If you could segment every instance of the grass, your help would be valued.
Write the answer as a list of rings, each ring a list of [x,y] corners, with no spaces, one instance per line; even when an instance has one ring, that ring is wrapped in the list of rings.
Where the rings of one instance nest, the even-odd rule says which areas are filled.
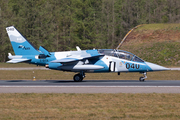
[[[0,94],[0,119],[6,120],[11,119],[16,120],[27,119],[25,120],[36,119],[40,120],[49,119],[79,119],[124,119],[160,119],[158,120],[166,119],[170,119],[175,120],[180,119],[180,94],[111,94],[40,94],[32,93],[18,94],[20,93],[12,94]],[[179,48],[180,44],[179,36],[180,24],[152,24],[150,25],[145,25],[135,30],[132,34],[137,39],[129,40],[130,44],[126,44],[122,46],[123,49],[131,52],[137,55],[145,60],[163,65],[174,66],[180,66],[179,59]],[[23,80],[25,79],[32,80],[34,75],[37,80],[52,80],[72,80],[74,73],[49,70],[34,70],[34,74],[32,70],[25,71],[0,71],[0,80]],[[92,74],[86,74],[85,80],[137,80],[141,75],[137,73],[121,73],[121,76],[119,76],[115,73],[96,73]],[[163,72],[156,72],[148,73],[148,80],[179,80],[180,76],[179,71],[165,71]],[[8,64],[0,63],[0,67],[35,67],[35,65],[21,64]],[[162,36],[163,33],[166,36]],[[143,33],[143,35],[138,33]]]
[[[6,120],[9,119],[17,120],[26,119],[26,120],[35,119],[41,120],[46,119],[105,119],[113,119],[111,120],[118,119],[160,119],[158,120],[165,119],[180,119],[180,94],[37,94],[33,93],[31,94],[0,94],[1,99],[0,100],[0,119]]]
[[[145,24],[141,26],[137,29],[137,31],[141,31],[142,33],[142,31],[151,30],[149,31],[154,30],[152,31],[161,30],[180,30],[180,24],[178,23],[174,23],[166,24],[161,23],[157,24]]]
[[[154,63],[165,66],[175,66],[180,67],[180,54],[179,56],[180,50],[180,42],[177,42],[165,41],[163,42],[156,42],[145,44],[142,43],[142,44],[123,46],[122,49],[124,48],[126,50],[131,52],[135,54],[146,61]]]
[[[0,80],[32,80],[35,75],[36,80],[73,80],[73,76],[77,73],[70,72],[66,72],[50,70],[34,70],[34,72],[33,74],[33,70],[29,70],[13,71],[6,71],[1,70],[0,75]],[[142,76],[141,74],[137,73],[121,73],[120,77],[119,75],[118,77],[117,73],[86,73],[86,76],[84,80],[138,80],[140,76]],[[179,71],[164,71],[160,72],[149,72],[147,73],[148,77],[146,80],[180,80],[180,76]]]
[[[136,29],[128,36],[126,40],[123,44],[121,48],[122,49],[133,53],[146,61],[147,61],[165,66],[175,66],[179,67],[180,65],[180,54],[179,56],[180,50],[180,24],[146,24]]]
[[[37,66],[33,64],[21,63],[14,64],[6,63],[0,63],[0,68],[8,68],[21,67],[37,67]],[[39,67],[41,67],[40,65]]]

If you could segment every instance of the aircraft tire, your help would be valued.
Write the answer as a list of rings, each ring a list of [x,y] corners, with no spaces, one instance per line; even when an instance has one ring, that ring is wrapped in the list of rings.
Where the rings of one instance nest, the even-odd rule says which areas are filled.
[[[139,80],[140,82],[144,82],[145,78],[144,80],[144,77],[140,77]]]
[[[76,76],[75,74],[73,78],[75,82],[80,82],[84,79],[83,78],[80,74],[76,74]]]

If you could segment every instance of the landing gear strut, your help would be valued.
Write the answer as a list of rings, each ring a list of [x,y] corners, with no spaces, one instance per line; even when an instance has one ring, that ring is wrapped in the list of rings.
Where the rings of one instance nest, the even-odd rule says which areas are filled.
[[[145,76],[144,77],[140,77],[139,80],[141,82],[143,82],[147,77],[147,73],[145,72],[141,73]]]
[[[77,74],[75,74],[73,78],[75,82],[81,82],[85,76],[85,73],[83,71]]]

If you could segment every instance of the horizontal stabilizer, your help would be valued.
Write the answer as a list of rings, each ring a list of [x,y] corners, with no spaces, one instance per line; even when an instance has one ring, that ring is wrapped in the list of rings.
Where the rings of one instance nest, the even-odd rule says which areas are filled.
[[[13,59],[6,62],[7,63],[17,63],[29,61],[31,59]]]

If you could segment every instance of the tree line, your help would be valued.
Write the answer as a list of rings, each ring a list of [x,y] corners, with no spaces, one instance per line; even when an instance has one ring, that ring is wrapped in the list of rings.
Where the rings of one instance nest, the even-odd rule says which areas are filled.
[[[7,59],[7,53],[9,52],[13,53],[13,51],[9,39],[5,30],[6,27],[13,25],[33,44],[38,48],[40,45],[45,47],[48,51],[55,51],[74,50],[77,45],[82,49],[103,48],[116,48],[126,33],[132,28],[140,24],[159,23],[176,23],[180,22],[180,0],[0,0],[0,62],[5,62]]]

